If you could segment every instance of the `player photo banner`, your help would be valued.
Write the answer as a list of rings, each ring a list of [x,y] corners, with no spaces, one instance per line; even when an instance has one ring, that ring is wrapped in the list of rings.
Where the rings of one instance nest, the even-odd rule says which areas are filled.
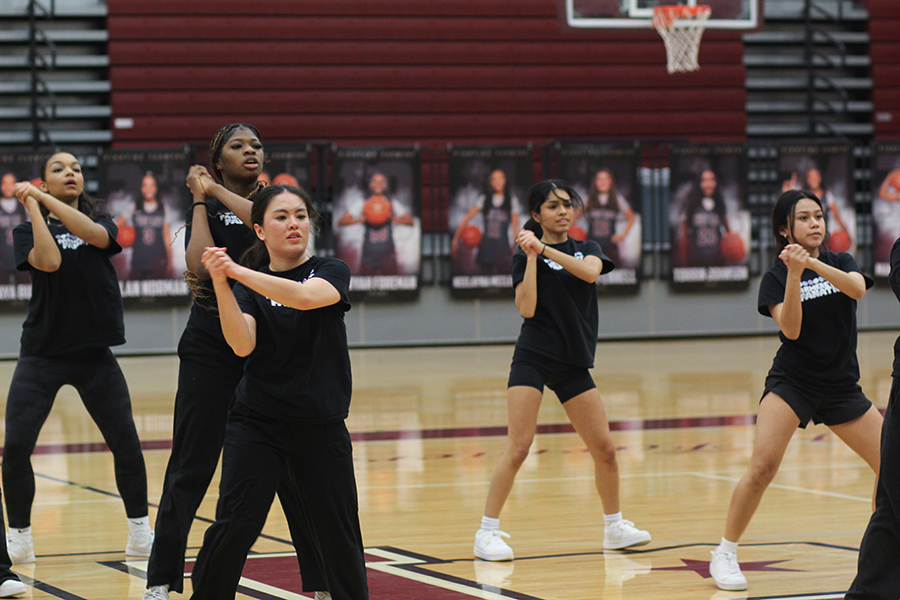
[[[534,183],[533,151],[530,146],[512,147],[452,147],[448,149],[448,223],[451,236],[451,290],[455,296],[484,297],[512,293],[511,258],[515,248],[515,238],[528,218],[524,202],[528,188]]]
[[[850,183],[851,156],[849,145],[787,145],[779,147],[778,172],[781,187],[779,193],[792,189],[801,189],[811,192],[820,199],[825,217],[827,235],[825,246],[829,251],[855,253],[858,240],[855,203],[852,197],[852,187]]]
[[[0,154],[0,306],[17,307],[27,302],[31,296],[31,278],[27,271],[20,271],[16,269],[13,246],[13,229],[19,224],[29,220],[28,213],[15,197],[14,190],[16,182],[29,181],[39,186],[41,182],[41,171],[50,154],[39,154],[24,153],[20,154]]]
[[[634,144],[560,144],[557,154],[558,177],[577,191],[584,201],[584,208],[578,215],[568,234],[575,239],[593,239],[599,243],[604,253],[616,266],[615,270],[597,279],[598,290],[637,291],[640,278],[641,252],[641,191],[638,174],[640,163],[639,148]]]
[[[332,210],[335,256],[348,264],[352,273],[350,293],[361,299],[409,299],[417,296],[421,269],[421,156],[419,148],[334,148],[332,152],[333,186],[333,203]]]
[[[872,191],[873,195],[872,208],[874,231],[874,246],[873,251],[874,273],[876,277],[885,278],[890,275],[890,254],[893,244],[900,236],[900,141],[891,143],[879,143],[875,145],[872,166]]]
[[[686,291],[708,289],[741,289],[749,286],[749,253],[751,230],[751,221],[747,198],[747,178],[746,147],[742,145],[684,146],[671,147],[669,166],[670,170],[669,223],[671,232],[671,280],[673,289]]]
[[[184,235],[182,231],[186,213],[192,198],[185,181],[189,161],[187,149],[143,150],[104,151],[100,154],[97,175],[100,197],[106,200],[106,209],[113,217],[119,229],[117,240],[124,250],[111,259],[119,278],[123,298],[160,302],[167,298],[180,302],[190,296],[182,275],[186,269]]]

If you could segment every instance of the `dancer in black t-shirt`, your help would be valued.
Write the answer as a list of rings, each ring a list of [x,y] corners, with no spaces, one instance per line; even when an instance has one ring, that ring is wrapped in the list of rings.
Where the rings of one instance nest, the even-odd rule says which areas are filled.
[[[189,270],[185,275],[194,295],[190,316],[178,346],[179,364],[178,389],[175,400],[172,450],[167,468],[156,523],[157,534],[148,565],[147,590],[143,600],[166,600],[170,591],[182,592],[186,545],[192,522],[216,469],[223,444],[228,410],[243,372],[244,359],[235,355],[222,335],[215,295],[208,272],[200,260],[204,249],[211,246],[225,247],[236,260],[252,245],[255,236],[249,226],[251,201],[247,199],[258,189],[257,180],[262,170],[265,156],[258,130],[247,124],[231,124],[221,128],[210,143],[209,167],[222,184],[215,183],[203,166],[191,166],[187,180],[194,202],[188,213],[186,260]],[[317,597],[327,598],[327,587],[312,553],[301,532],[303,515],[291,487],[285,483],[279,490],[279,497],[296,543],[295,547],[303,578],[304,591],[317,591]]]
[[[756,436],[749,467],[733,492],[723,539],[712,553],[710,572],[717,586],[725,590],[744,590],[748,583],[740,570],[736,555],[737,544],[776,473],[793,433],[798,427],[805,428],[810,420],[828,425],[835,434],[866,461],[877,475],[879,470],[879,437],[882,425],[881,414],[864,395],[858,383],[856,305],[873,282],[859,272],[857,264],[848,253],[830,253],[822,246],[827,232],[820,199],[810,192],[793,190],[781,194],[771,217],[773,233],[782,249],[777,262],[764,276],[760,286],[758,309],[761,315],[773,317],[780,329],[781,344],[767,378],[757,417]]]
[[[110,256],[122,251],[116,240],[117,229],[111,218],[100,211],[83,192],[84,180],[81,167],[75,156],[65,152],[54,154],[45,164],[40,189],[27,182],[16,183],[16,194],[28,211],[32,222],[19,224],[14,231],[17,268],[29,271],[34,285],[22,334],[20,356],[10,387],[7,403],[2,479],[7,498],[10,555],[15,563],[35,561],[31,524],[31,511],[35,493],[34,476],[30,460],[39,434],[61,386],[68,384],[74,386],[113,454],[117,487],[124,502],[130,530],[125,554],[148,557],[154,536],[149,526],[146,472],[126,381],[109,347],[125,343],[122,298]]]
[[[861,544],[858,562],[858,572],[846,596],[845,600],[896,600],[900,595],[900,507],[900,406],[900,338],[894,343],[894,356],[889,403],[884,418],[881,441],[881,468],[876,489],[875,510],[870,520]],[[891,260],[890,283],[895,296],[900,300],[900,238],[894,243],[890,256]]]
[[[365,600],[368,596],[365,562],[358,517],[358,503],[350,438],[344,420],[348,414],[352,385],[344,315],[349,309],[350,268],[338,259],[307,256],[307,248],[318,216],[307,193],[291,186],[273,185],[259,192],[254,198],[251,219],[259,240],[244,257],[245,267],[235,263],[224,248],[207,248],[202,259],[214,285],[224,337],[237,356],[247,356],[244,375],[237,389],[227,426],[216,524],[208,529],[192,575],[195,600],[221,600],[234,597],[247,553],[262,529],[278,484],[287,476],[304,509],[306,533],[321,561],[328,588],[335,600]],[[229,279],[239,282],[232,291]]]
[[[546,180],[531,187],[527,199],[531,217],[516,239],[519,247],[512,259],[512,275],[517,307],[525,319],[518,338],[510,372],[507,395],[509,422],[507,447],[493,473],[480,530],[476,532],[474,550],[476,557],[491,561],[513,560],[513,551],[502,538],[510,536],[499,530],[499,516],[512,487],[516,474],[527,456],[536,431],[538,413],[545,384],[556,393],[575,429],[584,441],[594,461],[596,486],[605,514],[604,549],[621,549],[650,543],[650,533],[635,528],[632,522],[622,519],[619,503],[619,479],[615,448],[604,407],[589,370],[593,366],[598,332],[596,278],[615,268],[594,240],[578,241],[567,236],[581,199],[575,191],[560,181]]]

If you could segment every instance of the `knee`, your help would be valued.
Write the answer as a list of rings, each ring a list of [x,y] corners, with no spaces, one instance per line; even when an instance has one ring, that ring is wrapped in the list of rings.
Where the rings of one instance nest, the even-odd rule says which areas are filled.
[[[615,445],[610,438],[595,445],[590,451],[596,463],[608,467],[617,467],[616,450]]]
[[[524,462],[527,459],[532,441],[533,440],[529,439],[525,440],[510,441],[507,447],[506,454],[508,459],[517,470]]]
[[[747,474],[747,479],[749,484],[757,488],[766,488],[773,480],[777,472],[779,466],[777,461],[769,458],[754,460],[749,467]]]

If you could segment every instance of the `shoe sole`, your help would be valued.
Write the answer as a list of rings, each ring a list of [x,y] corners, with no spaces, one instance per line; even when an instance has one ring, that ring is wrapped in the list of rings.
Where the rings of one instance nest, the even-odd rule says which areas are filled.
[[[497,562],[510,561],[514,560],[514,556],[511,554],[507,556],[505,555],[495,556],[497,555],[492,556],[482,552],[481,552],[475,547],[474,552],[475,556],[483,560],[490,562]]]
[[[36,562],[36,558],[34,554],[32,554],[21,560],[17,560],[10,558],[13,565],[33,563]]]
[[[5,590],[4,589],[3,594],[0,598],[10,598],[22,594],[26,593],[28,588],[23,583],[19,582],[19,586],[16,586],[11,589]]]
[[[146,558],[151,556],[151,552],[147,551],[138,551],[132,548],[126,548],[125,553],[128,556],[142,557]]]
[[[747,583],[739,584],[728,584],[719,582],[714,580],[716,585],[720,590],[727,591],[744,591],[748,589]]]
[[[627,541],[616,545],[608,544],[604,541],[603,548],[607,550],[618,550],[637,547],[646,545],[650,543],[652,539],[641,539],[631,542]]]

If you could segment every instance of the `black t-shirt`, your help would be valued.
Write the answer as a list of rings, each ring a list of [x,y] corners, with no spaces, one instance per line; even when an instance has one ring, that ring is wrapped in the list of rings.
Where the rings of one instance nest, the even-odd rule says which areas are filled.
[[[236,215],[217,199],[206,198],[209,229],[215,246],[226,248],[228,255],[237,262],[257,237],[252,229],[244,224]],[[225,343],[220,324],[216,305],[214,288],[210,280],[203,280],[201,297],[195,294],[188,325],[199,328],[220,342]],[[193,208],[190,208],[186,216],[186,226],[185,249],[191,238]]]
[[[233,289],[242,312],[253,316],[256,321],[256,346],[245,363],[244,376],[236,390],[236,400],[270,417],[313,422],[325,422],[341,420],[347,417],[351,395],[352,381],[344,315],[350,308],[349,300],[350,268],[339,259],[313,257],[298,267],[284,272],[272,272],[264,268],[262,272],[300,282],[316,277],[326,280],[339,291],[341,299],[336,304],[308,311],[299,310],[281,305],[239,283]]]
[[[537,302],[534,317],[524,319],[516,346],[548,357],[571,366],[589,368],[593,366],[598,334],[598,302],[595,282],[586,282],[567,271],[559,264],[543,256],[537,256]],[[581,259],[590,255],[600,257],[603,262],[602,273],[608,273],[615,268],[613,262],[603,254],[599,244],[594,240],[580,241],[569,237],[566,242],[547,246]],[[518,248],[512,258],[511,269],[514,289],[524,278],[528,258],[522,249]]]
[[[100,249],[87,243],[74,235],[59,221],[51,218],[49,228],[60,251],[62,259],[59,269],[51,273],[36,269],[28,263],[28,255],[35,245],[31,222],[22,223],[14,228],[14,238],[16,265],[19,270],[29,270],[32,280],[32,294],[21,338],[21,356],[60,356],[88,349],[120,345],[125,343],[122,300],[118,279],[109,257],[120,252],[121,248],[116,241],[117,227],[110,218],[102,217],[94,220],[109,232],[110,244],[107,249]]]
[[[891,269],[889,279],[891,287],[896,296],[900,301],[900,238],[894,244],[891,251],[890,258]],[[894,345],[894,357],[892,377],[900,377],[900,338],[899,336]]]
[[[798,339],[792,341],[779,331],[782,344],[775,357],[773,367],[783,371],[788,378],[803,386],[815,388],[855,385],[860,376],[856,353],[857,341],[856,300],[839,291],[835,286],[811,269],[805,269],[801,277],[802,322]],[[758,312],[765,316],[771,316],[768,306],[783,303],[788,270],[780,259],[762,278],[758,300]],[[820,251],[819,261],[846,272],[859,272],[859,267],[850,254]],[[865,276],[867,288],[872,287],[873,281]]]

